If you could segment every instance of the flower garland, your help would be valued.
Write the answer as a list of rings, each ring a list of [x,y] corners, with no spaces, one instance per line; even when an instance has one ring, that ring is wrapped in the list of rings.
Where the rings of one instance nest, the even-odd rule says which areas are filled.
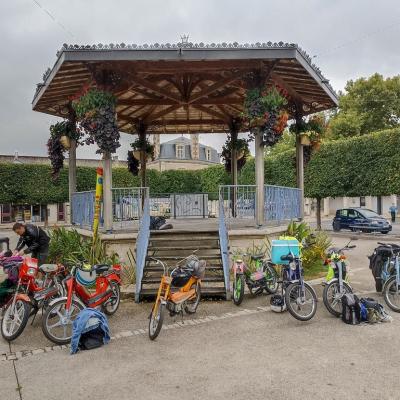
[[[248,121],[251,133],[254,138],[257,129],[262,132],[262,144],[265,146],[272,146],[276,144],[282,136],[283,131],[287,125],[288,117],[288,113],[283,109],[287,105],[287,101],[282,91],[279,90],[275,87],[269,87],[264,89],[256,88],[248,90],[246,94],[243,117]]]

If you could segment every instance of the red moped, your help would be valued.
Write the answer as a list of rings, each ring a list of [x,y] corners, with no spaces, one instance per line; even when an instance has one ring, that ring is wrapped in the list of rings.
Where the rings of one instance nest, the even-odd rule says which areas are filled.
[[[3,318],[1,322],[1,333],[4,339],[11,341],[16,339],[24,330],[31,315],[34,316],[32,323],[40,309],[44,310],[49,304],[51,300],[63,294],[63,288],[61,282],[65,275],[65,269],[63,265],[49,264],[44,264],[38,268],[37,258],[24,257],[20,262],[15,261],[15,265],[10,267],[19,269],[18,274],[18,282],[15,291],[3,308]],[[43,278],[38,280],[39,272],[43,273]]]
[[[121,268],[118,264],[113,266],[103,264],[99,265],[89,266],[86,265],[73,267],[69,276],[63,281],[67,292],[66,296],[52,301],[42,318],[42,329],[45,336],[51,341],[57,344],[66,344],[70,342],[72,334],[72,324],[79,312],[86,307],[94,308],[101,307],[104,312],[108,315],[112,315],[117,311],[120,301]],[[79,271],[89,272],[96,275],[95,284],[95,289],[91,290],[80,283],[77,278]]]

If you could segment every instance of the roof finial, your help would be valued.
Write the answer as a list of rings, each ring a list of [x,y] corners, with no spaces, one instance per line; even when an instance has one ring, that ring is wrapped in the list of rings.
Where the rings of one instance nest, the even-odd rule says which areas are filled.
[[[188,44],[189,36],[190,35],[185,35],[185,34],[181,36],[181,43],[182,45],[186,45]]]

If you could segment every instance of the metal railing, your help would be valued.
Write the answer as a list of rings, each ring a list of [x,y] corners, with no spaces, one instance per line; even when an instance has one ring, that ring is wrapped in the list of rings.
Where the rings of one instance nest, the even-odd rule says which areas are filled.
[[[265,185],[265,196],[264,219],[267,221],[282,221],[296,219],[301,217],[301,190],[297,188],[283,187],[281,186]]]
[[[264,217],[265,221],[282,221],[294,219],[301,217],[301,190],[297,188],[269,185],[264,185],[265,194],[264,203]],[[226,219],[255,219],[256,205],[256,185],[224,185],[219,188],[220,194],[220,201],[223,205],[224,214]]]
[[[132,187],[130,188],[112,188],[112,201],[113,219],[114,225],[124,228],[128,227],[134,223],[141,220],[142,216],[142,210],[144,205],[145,199],[147,199],[149,195],[149,187]]]
[[[150,234],[150,220],[149,199],[145,197],[144,202],[144,206],[142,212],[142,217],[140,222],[139,229],[136,241],[136,280],[135,301],[138,302],[140,301],[141,284],[142,282],[143,272],[145,265]]]
[[[78,226],[82,228],[92,229],[94,216],[95,191],[87,191],[83,192],[76,192],[72,194],[71,217],[71,223]],[[101,211],[100,223],[102,223],[102,209]]]

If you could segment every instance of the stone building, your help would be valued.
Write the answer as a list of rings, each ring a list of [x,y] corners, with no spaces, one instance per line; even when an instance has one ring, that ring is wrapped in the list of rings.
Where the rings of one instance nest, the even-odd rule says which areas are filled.
[[[192,134],[190,139],[182,136],[178,138],[162,143],[160,143],[160,134],[154,134],[152,139],[154,146],[154,152],[155,160],[148,162],[147,167],[150,169],[155,169],[159,171],[172,170],[196,170],[206,168],[211,165],[216,165],[220,163],[220,157],[216,149],[206,145],[199,143],[199,134]]]

